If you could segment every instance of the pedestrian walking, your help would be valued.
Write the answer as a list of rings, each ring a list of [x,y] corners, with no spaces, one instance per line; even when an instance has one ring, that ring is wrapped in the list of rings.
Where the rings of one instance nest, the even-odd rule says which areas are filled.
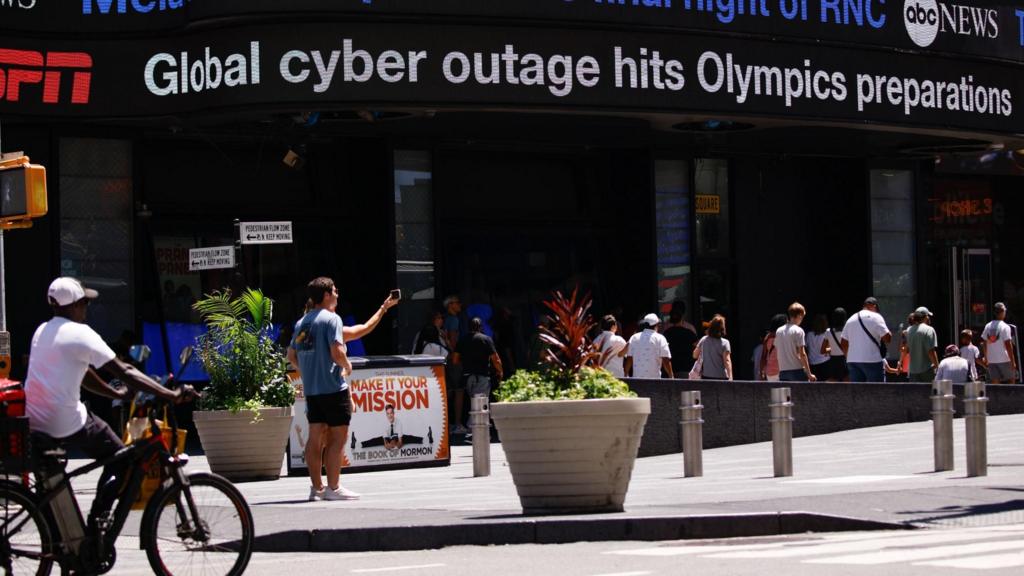
[[[939,362],[937,351],[938,347],[938,338],[937,333],[931,325],[932,313],[925,307],[918,307],[913,314],[915,323],[907,330],[907,349],[910,357],[909,372],[909,382],[933,382]]]
[[[846,356],[851,382],[884,382],[885,376],[884,362],[885,356],[885,346],[892,341],[892,335],[879,311],[878,302],[873,296],[864,300],[863,308],[848,319],[844,327],[841,345]]]
[[[483,332],[483,322],[481,318],[475,317],[470,320],[469,327],[469,335],[460,342],[453,355],[453,363],[462,367],[465,384],[465,394],[471,398],[475,396],[482,396],[489,397],[491,390],[491,369],[493,368],[497,380],[501,380],[503,376],[503,366],[493,340]],[[461,410],[453,414],[458,421],[454,433],[469,434],[469,429],[465,427]]]
[[[657,379],[662,378],[662,369],[671,378],[675,378],[671,361],[672,356],[668,342],[662,334],[658,333],[657,329],[661,322],[659,317],[652,313],[646,315],[641,322],[642,331],[633,335],[628,342],[628,348],[624,368],[626,375],[636,378]]]
[[[786,323],[786,315],[782,314],[777,314],[771,318],[768,331],[762,342],[761,365],[761,380],[772,381],[779,381],[779,377],[780,369],[778,359],[778,352],[775,346],[776,331]]]
[[[775,345],[778,351],[778,358],[780,371],[779,376],[780,381],[816,381],[816,377],[811,371],[806,348],[806,336],[804,331],[800,326],[806,314],[806,309],[798,302],[794,302],[787,310],[787,323],[776,330]]]
[[[969,329],[965,329],[960,333],[959,344],[960,356],[969,363],[970,377],[972,381],[979,381],[979,376],[977,366],[980,362],[984,367],[985,360],[981,355],[979,348],[973,344],[973,331]]]
[[[618,333],[618,323],[615,317],[610,314],[603,317],[601,325],[602,333],[594,340],[594,348],[600,353],[599,365],[618,378],[625,378],[624,361],[628,344]]]
[[[1007,308],[1004,303],[999,302],[994,305],[995,319],[986,325],[981,335],[988,371],[990,382],[995,384],[1004,383],[1015,383],[1017,379],[1018,365],[1010,326],[1006,323]]]
[[[843,335],[843,329],[848,316],[846,310],[841,307],[837,307],[832,312],[829,326],[823,346],[827,347],[829,356],[828,365],[828,381],[835,382],[848,381],[847,360],[841,343]]]
[[[687,374],[693,366],[693,351],[698,338],[695,328],[685,320],[686,304],[680,301],[673,304],[672,310],[669,317],[669,322],[663,334],[668,342],[672,356],[673,374]]]
[[[811,371],[819,382],[829,379],[829,361],[830,357],[828,343],[826,341],[829,324],[827,315],[823,313],[817,313],[813,319],[811,332],[806,335],[806,348]]]
[[[710,322],[705,335],[698,343],[692,354],[693,360],[699,360],[701,367],[701,379],[710,380],[733,380],[733,371],[731,359],[731,346],[729,340],[725,338],[727,334],[726,327],[726,319],[721,315],[715,315]]]

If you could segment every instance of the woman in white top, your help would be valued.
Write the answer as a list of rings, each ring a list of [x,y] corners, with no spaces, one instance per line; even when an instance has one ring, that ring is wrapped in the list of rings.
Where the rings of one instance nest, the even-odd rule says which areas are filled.
[[[593,344],[595,349],[600,353],[599,365],[607,370],[617,378],[624,378],[623,359],[627,351],[627,342],[621,337],[617,335],[618,325],[616,318],[612,315],[606,315],[602,320],[602,333],[595,340]]]
[[[829,325],[827,316],[823,313],[819,313],[815,315],[811,331],[806,334],[806,348],[808,356],[808,360],[812,374],[820,381],[824,381],[829,377],[828,364],[830,357],[826,343],[826,338]]]
[[[831,325],[826,332],[819,351],[829,355],[827,370],[827,381],[833,382],[848,381],[848,370],[846,364],[846,358],[840,343],[843,337],[843,329],[848,315],[844,308],[840,307],[833,311],[831,319]]]
[[[444,357],[448,356],[449,351],[442,332],[444,317],[441,312],[436,311],[432,313],[429,321],[420,331],[416,336],[413,346],[412,354],[421,354]]]

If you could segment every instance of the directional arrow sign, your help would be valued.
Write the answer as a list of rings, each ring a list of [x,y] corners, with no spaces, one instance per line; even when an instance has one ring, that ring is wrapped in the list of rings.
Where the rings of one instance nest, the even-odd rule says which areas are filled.
[[[292,222],[242,222],[239,226],[241,244],[289,244],[293,243]]]
[[[189,250],[189,270],[194,271],[235,268],[234,246],[224,246],[219,247],[192,249]]]

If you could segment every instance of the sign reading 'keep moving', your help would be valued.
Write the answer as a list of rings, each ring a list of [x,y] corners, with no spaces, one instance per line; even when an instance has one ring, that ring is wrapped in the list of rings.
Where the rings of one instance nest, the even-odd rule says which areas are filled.
[[[242,244],[289,244],[293,243],[292,227],[292,222],[281,221],[279,222],[244,222],[240,223],[240,239]]]

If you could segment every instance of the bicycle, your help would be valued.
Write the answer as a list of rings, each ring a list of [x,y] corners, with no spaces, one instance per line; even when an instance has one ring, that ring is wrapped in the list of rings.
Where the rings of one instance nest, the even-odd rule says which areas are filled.
[[[140,548],[145,550],[151,567],[157,575],[175,575],[192,573],[242,575],[252,554],[254,538],[253,518],[246,500],[233,484],[215,473],[184,473],[188,455],[177,455],[170,445],[177,437],[177,421],[170,409],[171,441],[165,439],[156,418],[158,402],[148,409],[149,436],[133,442],[113,455],[66,473],[66,453],[50,438],[32,433],[33,457],[29,465],[35,477],[34,490],[16,482],[0,481],[0,565],[4,575],[25,574],[48,575],[56,563],[64,574],[104,574],[112,569],[116,560],[116,541],[138,496],[148,465],[160,465],[163,481],[145,506],[140,525]],[[71,486],[71,479],[113,463],[126,463],[127,475],[118,481],[117,498],[99,506],[84,519]],[[95,498],[102,498],[107,491],[101,488]]]

